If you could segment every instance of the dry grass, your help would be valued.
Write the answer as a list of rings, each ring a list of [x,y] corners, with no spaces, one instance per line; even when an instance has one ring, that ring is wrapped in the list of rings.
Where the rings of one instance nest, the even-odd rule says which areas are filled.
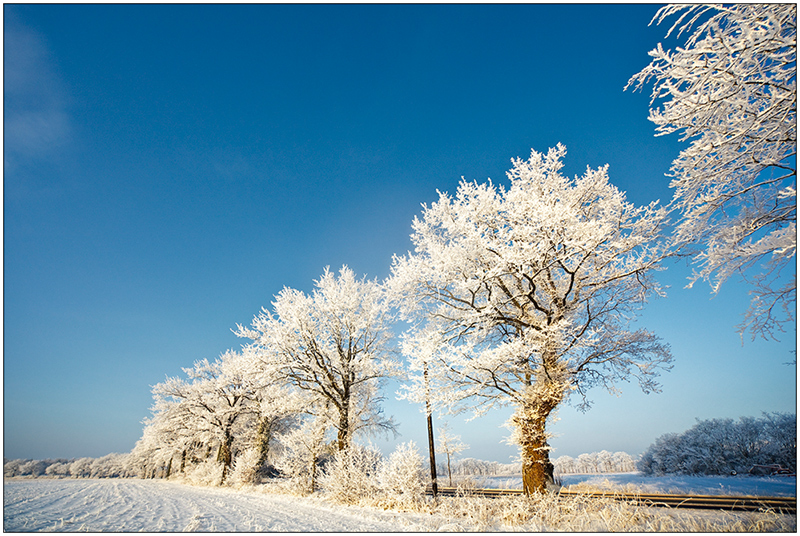
[[[687,510],[647,507],[611,499],[599,499],[582,495],[558,498],[554,493],[529,497],[516,497],[486,498],[466,497],[440,498],[434,512],[445,517],[449,524],[456,524],[467,530],[501,530],[598,532],[796,532],[796,516],[782,515],[772,512],[746,512],[740,513]]]
[[[466,496],[466,489],[457,497],[440,497],[435,501],[429,497],[392,497],[386,494],[361,497],[354,506],[386,512],[400,512],[423,514],[423,518],[414,518],[413,523],[420,524],[428,531],[483,531],[572,532],[797,532],[796,515],[779,514],[773,511],[732,513],[734,512],[649,507],[607,498],[594,498],[583,494],[565,497],[549,493],[530,496],[507,496],[491,498]],[[289,490],[272,487],[271,492],[285,493]],[[328,495],[322,500],[334,502]]]

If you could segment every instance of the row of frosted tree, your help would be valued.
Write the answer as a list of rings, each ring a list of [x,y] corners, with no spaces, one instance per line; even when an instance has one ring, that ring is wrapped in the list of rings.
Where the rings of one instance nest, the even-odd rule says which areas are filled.
[[[345,266],[337,274],[326,269],[310,294],[286,287],[246,326],[238,325],[235,332],[246,341],[240,351],[230,350],[214,361],[199,361],[181,378],[170,378],[154,387],[154,410],[133,453],[143,475],[168,475],[201,466],[224,482],[231,472],[277,474],[303,480],[313,490],[321,468],[354,450],[354,436],[394,432],[395,424],[381,411],[382,382],[389,378],[405,378],[400,396],[440,415],[468,410],[478,415],[497,407],[512,406],[511,441],[518,446],[525,492],[542,491],[554,480],[546,426],[557,408],[569,400],[587,409],[587,391],[595,386],[615,391],[618,382],[636,379],[645,392],[658,391],[658,373],[671,367],[670,346],[648,329],[632,327],[634,318],[649,299],[665,295],[654,275],[669,257],[690,257],[698,268],[691,281],[709,280],[714,290],[734,274],[751,283],[753,301],[741,329],[770,338],[793,318],[797,283],[792,261],[796,253],[796,9],[795,5],[668,6],[660,9],[653,20],[677,19],[669,31],[686,36],[686,45],[672,53],[659,46],[651,52],[652,62],[628,82],[635,90],[653,81],[651,118],[660,134],[679,131],[690,146],[675,159],[670,173],[675,196],[670,205],[632,203],[609,180],[607,165],[570,178],[561,173],[566,150],[561,144],[543,154],[532,150],[529,160],[514,159],[505,184],[461,181],[454,195],[443,193],[413,221],[413,251],[392,257],[391,276],[382,282],[358,277]],[[392,329],[401,322],[410,327],[395,341]]]
[[[659,475],[668,473],[724,475],[735,473],[747,473],[756,465],[778,465],[793,472],[796,472],[797,444],[797,423],[795,414],[773,413],[765,414],[760,418],[742,417],[735,421],[731,419],[700,420],[691,428],[683,432],[662,435],[643,453],[636,467],[645,474]]]
[[[192,465],[214,463],[221,467],[220,483],[225,481],[237,457],[272,466],[281,474],[304,479],[313,490],[323,459],[352,448],[354,435],[394,431],[394,424],[381,411],[381,383],[388,378],[406,377],[400,396],[444,413],[470,408],[479,414],[495,407],[516,406],[509,423],[513,440],[521,449],[523,485],[527,491],[541,490],[554,479],[545,426],[555,409],[574,393],[587,405],[586,390],[596,385],[612,389],[615,383],[634,376],[646,392],[657,390],[656,377],[672,358],[668,345],[647,329],[630,329],[630,319],[648,298],[661,293],[653,274],[669,250],[660,237],[668,214],[654,203],[639,208],[625,200],[625,195],[608,182],[607,168],[591,169],[571,180],[560,173],[565,149],[559,146],[545,154],[533,152],[528,160],[515,159],[508,187],[462,181],[454,198],[445,193],[413,223],[415,252],[394,258],[391,277],[382,282],[359,278],[345,266],[337,274],[326,269],[310,295],[287,287],[246,326],[237,325],[236,334],[249,341],[238,351],[228,351],[213,362],[204,360],[185,370],[186,377],[170,378],[154,387],[155,405],[135,452],[141,459],[143,474],[171,474]],[[413,326],[401,336],[398,345],[407,366],[402,367],[391,332],[398,318]]]

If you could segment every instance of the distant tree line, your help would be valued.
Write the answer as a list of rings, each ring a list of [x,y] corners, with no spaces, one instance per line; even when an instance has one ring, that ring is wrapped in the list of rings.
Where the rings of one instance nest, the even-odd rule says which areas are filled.
[[[796,415],[784,413],[766,413],[760,418],[742,417],[735,421],[731,419],[700,420],[691,428],[682,433],[671,433],[660,436],[643,454],[637,464],[638,470],[647,475],[658,475],[671,473],[720,475],[747,472],[755,465],[779,464],[783,467],[796,471],[797,434]]]
[[[554,461],[555,472],[560,474],[583,473],[604,473],[631,472],[636,470],[636,466],[634,458],[626,452],[616,452],[612,453],[605,450],[599,452],[585,453],[575,458],[568,456],[561,456]]]
[[[632,472],[636,470],[636,461],[631,455],[625,452],[611,452],[604,450],[599,452],[585,453],[574,458],[566,455],[556,458],[553,463],[555,474]],[[462,476],[509,476],[519,474],[518,463],[502,463],[471,458],[463,458],[452,463],[451,471],[453,475]],[[447,476],[447,469],[444,462],[439,462],[437,468],[437,473],[441,476]]]
[[[468,457],[454,461],[451,465],[451,471],[452,475],[461,476],[496,476],[517,475],[519,472],[519,465],[515,463],[505,464],[493,461],[487,461]],[[437,465],[437,474],[440,476],[448,476],[448,471],[445,462],[439,462]]]
[[[130,470],[130,453],[121,454],[113,453],[99,458],[84,457],[76,459],[48,459],[42,460],[24,459],[4,460],[3,473],[4,477],[35,477],[94,478],[121,478],[139,476]]]

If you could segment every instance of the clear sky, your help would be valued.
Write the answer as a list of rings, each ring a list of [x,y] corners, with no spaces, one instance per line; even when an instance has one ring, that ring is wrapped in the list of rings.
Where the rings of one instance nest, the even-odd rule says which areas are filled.
[[[668,26],[648,26],[656,5],[5,5],[4,13],[4,394],[4,458],[79,457],[129,451],[137,440],[151,403],[150,387],[202,358],[212,359],[244,342],[230,331],[238,323],[247,324],[285,285],[309,292],[326,265],[336,270],[344,264],[371,278],[388,277],[392,254],[410,250],[411,220],[442,191],[454,192],[460,179],[504,181],[512,159],[562,143],[568,148],[565,172],[571,176],[608,162],[610,179],[637,204],[672,197],[665,174],[682,145],[675,136],[654,138],[654,125],[647,120],[649,93],[623,92],[627,80],[649,62],[647,52],[663,39]],[[564,407],[553,430],[553,457],[605,449],[639,454],[660,434],[682,431],[702,419],[796,410],[796,380],[794,328],[778,342],[740,340],[735,328],[748,304],[747,288],[731,282],[712,300],[707,284],[683,289],[690,270],[684,263],[672,265],[659,278],[671,287],[668,298],[649,303],[639,323],[672,344],[675,368],[662,376],[663,393],[643,396],[636,383],[620,385],[621,396],[591,391],[595,406],[586,414]],[[507,462],[517,450],[502,443],[509,409],[466,424],[451,418],[451,426],[471,448],[462,455]],[[400,440],[425,444],[424,419],[417,407],[395,400],[396,383],[386,390],[385,410],[400,422]]]

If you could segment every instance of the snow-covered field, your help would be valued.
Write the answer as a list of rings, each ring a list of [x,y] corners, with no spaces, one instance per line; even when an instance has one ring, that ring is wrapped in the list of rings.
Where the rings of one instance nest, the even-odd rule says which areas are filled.
[[[5,479],[4,484],[4,531],[15,532],[55,531],[78,532],[177,532],[181,531],[244,532],[399,532],[403,531],[426,532],[441,530],[509,530],[499,519],[484,520],[482,526],[472,519],[454,518],[450,515],[397,512],[371,507],[337,506],[320,496],[300,497],[268,493],[260,486],[243,490],[227,488],[199,487],[161,480],[115,479]],[[704,477],[643,477],[634,473],[604,475],[567,475],[565,484],[584,482],[602,484],[606,480],[617,485],[637,484],[649,491],[691,491],[709,493],[719,487],[720,478]],[[724,480],[726,488],[738,494],[794,495],[795,479],[739,477]],[[574,528],[555,526],[558,530],[631,530],[624,520],[615,524]],[[484,484],[494,483],[501,487],[520,487],[511,477],[485,477]],[[660,529],[671,531],[699,530],[692,523]],[[515,526],[512,530],[552,530],[553,526]],[[685,512],[672,516],[701,515],[708,519],[709,513],[693,514]],[[794,527],[795,521],[789,520],[788,528]],[[732,482],[742,482],[741,486],[734,486]]]
[[[227,488],[196,487],[158,480],[118,479],[89,480],[85,479],[37,479],[33,480],[4,480],[4,531],[19,532],[47,531],[90,532],[178,532],[182,531],[241,532],[269,531],[274,532],[391,532],[420,529],[424,516],[350,507],[338,508],[319,500],[282,495],[238,491]]]
[[[777,476],[773,477],[739,476],[693,476],[675,475],[655,477],[634,473],[592,474],[568,474],[559,476],[565,488],[579,486],[583,489],[590,487],[599,489],[636,490],[642,493],[661,493],[719,495],[790,496],[796,496],[796,477]],[[483,477],[473,477],[476,483],[484,487],[506,489],[521,489],[521,477],[497,476],[485,476]]]

